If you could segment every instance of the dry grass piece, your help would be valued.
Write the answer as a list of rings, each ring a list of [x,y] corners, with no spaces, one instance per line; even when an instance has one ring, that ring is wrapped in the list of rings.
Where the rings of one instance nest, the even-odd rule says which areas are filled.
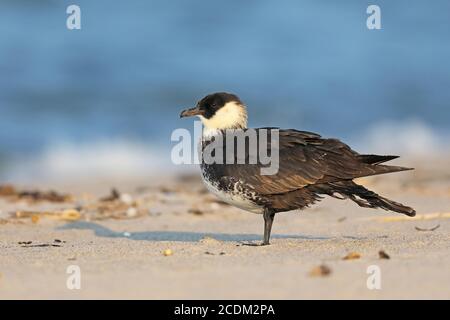
[[[362,256],[358,253],[354,252],[352,252],[348,253],[344,258],[343,256],[343,260],[351,260],[360,259],[361,257]]]
[[[415,229],[418,231],[434,231],[440,227],[440,224],[437,225],[431,228],[422,228],[415,226]]]
[[[32,223],[38,223],[42,217],[46,217],[58,220],[73,221],[81,219],[81,214],[78,210],[72,209],[65,209],[67,210],[53,212],[47,211],[17,211],[15,214],[15,218],[21,219],[22,218],[31,218]]]

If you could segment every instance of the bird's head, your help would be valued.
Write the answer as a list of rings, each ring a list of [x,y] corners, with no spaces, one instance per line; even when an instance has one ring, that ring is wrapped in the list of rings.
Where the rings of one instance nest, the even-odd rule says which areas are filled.
[[[208,95],[199,101],[194,108],[183,110],[179,116],[182,117],[198,116],[206,128],[210,130],[235,129],[243,129],[247,127],[247,114],[246,107],[236,95],[223,92],[215,93]]]

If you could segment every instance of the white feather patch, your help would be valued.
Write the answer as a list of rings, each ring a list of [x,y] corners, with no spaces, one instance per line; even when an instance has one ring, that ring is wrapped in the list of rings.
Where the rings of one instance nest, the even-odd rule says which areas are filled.
[[[247,112],[245,106],[236,102],[232,101],[227,103],[214,114],[214,116],[209,119],[202,116],[199,116],[202,122],[207,130],[234,129],[242,129],[247,127]]]

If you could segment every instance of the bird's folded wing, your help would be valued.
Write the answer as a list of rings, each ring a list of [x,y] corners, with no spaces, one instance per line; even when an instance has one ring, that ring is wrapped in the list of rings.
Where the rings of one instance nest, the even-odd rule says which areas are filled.
[[[352,150],[347,145],[336,139],[323,139],[318,134],[294,130],[279,130],[279,148],[278,172],[273,175],[263,175],[261,169],[269,166],[260,164],[248,165],[241,165],[237,164],[227,165],[223,169],[222,183],[238,180],[259,194],[276,194],[288,192],[310,185],[335,181],[348,180],[358,177],[366,176],[390,171],[382,168],[387,166],[374,165],[362,162],[359,154]],[[266,147],[270,149],[270,142]],[[270,150],[273,152],[278,150]]]

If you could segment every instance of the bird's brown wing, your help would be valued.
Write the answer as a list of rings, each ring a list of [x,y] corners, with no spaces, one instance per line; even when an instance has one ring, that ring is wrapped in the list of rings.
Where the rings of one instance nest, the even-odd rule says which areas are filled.
[[[408,168],[389,166],[367,163],[361,155],[354,151],[347,145],[336,139],[325,139],[314,133],[292,130],[279,130],[279,150],[278,172],[273,175],[262,175],[261,168],[265,165],[257,164],[251,165],[229,164],[217,167],[220,173],[222,183],[240,181],[259,195],[280,194],[296,190],[309,185],[354,179],[354,178],[390,172],[405,170]],[[270,150],[270,137],[266,147]]]

